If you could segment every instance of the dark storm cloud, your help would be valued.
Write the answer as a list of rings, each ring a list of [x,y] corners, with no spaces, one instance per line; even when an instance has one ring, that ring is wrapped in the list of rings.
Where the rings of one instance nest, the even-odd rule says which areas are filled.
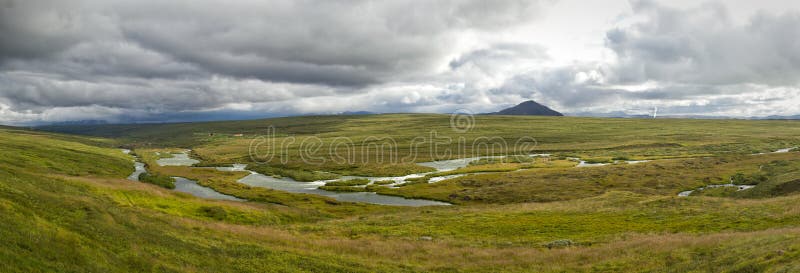
[[[535,8],[531,1],[418,1],[410,5],[406,2],[351,1],[347,2],[323,1],[271,1],[262,3],[221,2],[209,5],[214,8],[187,8],[186,3],[155,4],[148,8],[125,9],[133,12],[120,12],[123,19],[121,29],[126,39],[185,62],[196,64],[211,72],[238,77],[251,77],[269,81],[357,86],[383,82],[391,77],[429,72],[456,41],[458,31],[491,29],[528,20]]]
[[[537,1],[363,1],[204,1],[42,1],[0,0],[0,109],[2,115],[20,117],[19,113],[41,113],[57,108],[106,109],[165,112],[206,110],[239,103],[263,103],[339,94],[359,94],[372,86],[400,80],[427,77],[444,63],[463,33],[487,32],[526,22],[537,16],[539,7]]]
[[[0,4],[0,32],[3,36],[0,40],[0,62],[12,59],[27,59],[51,56],[78,43],[90,34],[82,31],[89,29],[82,17],[62,11],[68,7],[68,3],[61,1],[55,1],[51,3],[32,1],[2,0]]]
[[[618,110],[637,104],[673,105],[675,109],[700,109],[707,104],[709,111],[769,102],[773,107],[782,98],[798,97],[800,69],[800,14],[788,11],[782,14],[756,13],[747,23],[733,21],[722,4],[706,4],[696,8],[670,8],[651,1],[632,1],[632,19],[602,32],[596,46],[614,55],[603,61],[554,60],[532,24],[549,1],[479,1],[364,1],[280,0],[204,1],[0,0],[0,123],[14,123],[79,119],[152,120],[219,114],[256,112],[289,114],[342,112],[348,110],[446,112],[465,107],[479,112],[533,98],[565,111],[591,110]]]

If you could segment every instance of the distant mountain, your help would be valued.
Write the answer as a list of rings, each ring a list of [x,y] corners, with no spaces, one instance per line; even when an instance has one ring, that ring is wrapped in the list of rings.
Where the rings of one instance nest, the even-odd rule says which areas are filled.
[[[69,121],[55,122],[49,124],[51,125],[103,125],[108,124],[108,122],[104,120],[76,120],[74,121]]]
[[[376,114],[378,113],[367,111],[347,111],[337,114],[340,115],[371,115]]]
[[[628,114],[624,112],[618,111],[608,112],[603,113],[597,112],[587,112],[567,113],[568,116],[583,117],[613,118],[626,118],[649,119],[653,119],[652,114]],[[687,115],[663,114],[659,114],[657,119],[752,119],[745,117],[731,117],[723,116],[701,115]]]
[[[769,116],[761,118],[757,118],[759,119],[776,120],[796,120],[800,119],[800,115],[786,116],[780,116],[772,115],[774,116]]]
[[[630,118],[637,117],[639,116],[644,117],[644,115],[631,115],[621,111],[615,111],[611,112],[576,112],[566,113],[567,116],[586,117],[593,117],[614,118]]]
[[[748,117],[734,116],[706,115],[676,114],[659,114],[658,119],[725,119],[748,120],[800,120],[800,115],[788,116],[752,116]],[[566,113],[567,116],[584,117],[615,118],[638,118],[651,119],[654,117],[649,114],[630,114],[620,111],[616,111],[612,112],[580,112]]]
[[[494,113],[489,113],[492,115],[524,115],[547,116],[562,116],[564,115],[532,100],[528,100],[513,107],[502,110]]]

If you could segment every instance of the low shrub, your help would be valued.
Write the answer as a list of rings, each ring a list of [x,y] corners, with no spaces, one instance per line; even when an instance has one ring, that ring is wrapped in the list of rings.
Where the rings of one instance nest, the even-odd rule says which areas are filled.
[[[575,245],[575,242],[572,241],[567,239],[559,239],[561,240],[557,240],[550,242],[544,245],[549,249],[558,248],[570,247],[569,246]]]
[[[174,186],[175,179],[171,177],[157,174],[145,173],[141,173],[138,178],[140,182],[148,183],[163,187],[169,189],[175,189],[175,184]]]
[[[203,216],[217,220],[222,220],[226,219],[228,214],[226,210],[224,208],[217,206],[203,206],[199,208],[199,210]]]

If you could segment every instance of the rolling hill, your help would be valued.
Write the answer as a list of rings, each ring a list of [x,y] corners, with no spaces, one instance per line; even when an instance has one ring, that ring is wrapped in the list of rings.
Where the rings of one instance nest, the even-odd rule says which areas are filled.
[[[6,272],[485,272],[487,268],[501,272],[794,272],[800,265],[800,212],[797,208],[800,162],[797,152],[769,153],[784,148],[800,146],[800,121],[602,119],[596,118],[476,115],[471,131],[453,131],[449,115],[391,115],[302,117],[244,121],[142,125],[92,125],[57,127],[92,136],[78,136],[12,128],[0,129],[0,247],[0,267]],[[453,206],[423,207],[398,207],[332,201],[323,197],[248,186],[235,180],[248,173],[221,172],[208,167],[156,166],[157,157],[187,147],[203,166],[219,166],[247,159],[248,146],[270,126],[278,130],[277,139],[318,140],[325,148],[341,136],[358,141],[391,135],[401,144],[436,130],[442,136],[471,141],[487,136],[500,136],[509,143],[534,135],[539,145],[526,152],[553,153],[548,161],[487,161],[452,171],[476,173],[433,183],[407,181],[408,185],[378,188],[381,194],[449,201]],[[153,185],[123,179],[133,171],[132,158],[114,147],[132,147],[151,172],[190,178],[219,192],[249,200],[244,202],[206,200]],[[392,173],[403,169],[391,164],[369,165],[302,164],[295,145],[285,151],[290,157],[287,165],[260,167],[274,178],[282,175],[267,172],[276,167],[286,175],[318,170],[345,175],[356,172]],[[686,197],[677,197],[678,192],[711,184],[726,183],[734,179],[753,184],[751,190],[711,189]],[[579,168],[570,157],[609,165]],[[470,151],[453,150],[452,157],[469,156]],[[627,160],[651,160],[632,165]],[[373,155],[359,148],[362,157]]]

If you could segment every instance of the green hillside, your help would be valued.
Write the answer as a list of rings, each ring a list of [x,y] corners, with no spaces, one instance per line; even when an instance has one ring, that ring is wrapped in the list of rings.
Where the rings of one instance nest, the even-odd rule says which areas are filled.
[[[800,145],[800,122],[778,121],[643,120],[477,116],[474,129],[464,133],[451,130],[448,115],[382,115],[343,117],[309,117],[223,123],[146,125],[81,127],[79,132],[116,138],[92,138],[13,129],[0,129],[0,245],[0,266],[3,272],[532,272],[791,272],[800,270],[800,187],[800,152],[751,155]],[[395,207],[343,202],[324,197],[251,187],[236,182],[247,173],[182,166],[158,166],[154,160],[177,148],[191,148],[203,166],[248,161],[247,148],[257,133],[271,124],[278,128],[277,137],[318,137],[325,145],[342,136],[363,139],[373,135],[391,136],[401,142],[437,129],[444,135],[477,139],[481,134],[502,136],[510,140],[532,135],[539,143],[530,152],[552,152],[553,161],[487,160],[452,172],[476,174],[434,183],[413,183],[396,189],[378,185],[369,189],[387,194],[449,201],[453,206],[421,207]],[[187,177],[220,192],[249,200],[238,202],[202,199],[150,184],[124,180],[133,170],[132,157],[121,152],[117,147],[132,147],[154,174]],[[291,159],[287,165],[267,165],[287,174],[326,171],[334,174],[414,172],[413,164],[309,164]],[[677,192],[736,180],[755,186],[745,191],[709,190],[678,198]],[[651,162],[578,168],[567,158],[572,156],[597,160],[647,159]],[[454,158],[470,153],[466,151],[449,155]],[[290,156],[301,148],[291,147]]]

